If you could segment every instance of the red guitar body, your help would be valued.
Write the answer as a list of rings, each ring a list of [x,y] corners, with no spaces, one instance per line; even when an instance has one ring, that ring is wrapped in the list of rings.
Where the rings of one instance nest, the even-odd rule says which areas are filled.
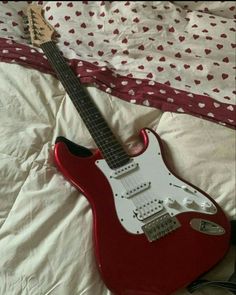
[[[206,217],[210,221],[219,224],[226,232],[222,235],[215,236],[204,234],[192,229],[189,225],[192,218],[206,218],[205,214],[197,212],[180,213],[177,218],[182,226],[170,234],[153,242],[149,242],[144,234],[138,235],[127,232],[118,219],[112,190],[108,180],[94,162],[103,158],[98,150],[92,152],[61,137],[57,141],[55,147],[55,163],[64,176],[80,191],[84,194],[90,203],[93,214],[93,228],[94,246],[97,263],[103,280],[108,288],[117,295],[167,295],[179,289],[184,287],[214,266],[225,254],[229,247],[230,230],[229,223],[220,207],[205,193],[200,191],[213,202],[217,209],[217,213]],[[139,155],[145,152],[149,143],[146,130],[142,130],[141,134],[145,147]],[[161,139],[153,132],[162,150]],[[156,177],[158,177],[158,167],[156,167]]]

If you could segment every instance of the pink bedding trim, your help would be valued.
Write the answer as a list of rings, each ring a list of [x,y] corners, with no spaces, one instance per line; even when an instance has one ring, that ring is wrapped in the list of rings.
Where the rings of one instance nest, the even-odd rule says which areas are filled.
[[[91,63],[77,59],[70,59],[68,62],[80,79],[82,83],[86,84],[91,83],[95,84],[98,88],[105,92],[129,102],[157,108],[163,111],[169,111],[179,113],[184,113],[205,119],[235,129],[236,125],[236,106],[232,104],[228,104],[217,101],[207,95],[201,95],[181,90],[171,87],[168,81],[163,84],[147,79],[138,79],[131,76],[133,75],[124,76],[118,75],[106,67],[98,66],[96,62]],[[17,43],[10,39],[0,38],[0,61],[11,63],[16,63],[28,67],[33,68],[45,73],[55,75],[45,56],[32,47]]]

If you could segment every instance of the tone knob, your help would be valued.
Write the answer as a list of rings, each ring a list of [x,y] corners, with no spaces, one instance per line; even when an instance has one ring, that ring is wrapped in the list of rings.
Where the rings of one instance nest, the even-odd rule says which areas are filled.
[[[213,207],[214,208],[213,204],[208,201],[206,201],[202,203],[201,206],[204,211],[209,211],[207,212],[212,211]]]
[[[169,207],[171,208],[175,207],[177,203],[176,200],[175,200],[170,197],[169,197],[165,200],[165,204]]]

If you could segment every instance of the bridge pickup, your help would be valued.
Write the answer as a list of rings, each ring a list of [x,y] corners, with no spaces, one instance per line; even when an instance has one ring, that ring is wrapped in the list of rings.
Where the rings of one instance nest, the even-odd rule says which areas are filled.
[[[115,169],[111,175],[111,177],[118,178],[129,172],[133,171],[134,170],[138,167],[138,163],[132,162],[133,163],[129,163],[119,168]]]
[[[151,242],[161,238],[175,230],[181,226],[181,225],[176,217],[171,217],[168,213],[161,216],[142,226],[143,231],[147,238],[149,242]]]
[[[137,194],[146,190],[150,187],[151,183],[149,182],[144,182],[131,189],[122,194],[125,198],[130,198]]]

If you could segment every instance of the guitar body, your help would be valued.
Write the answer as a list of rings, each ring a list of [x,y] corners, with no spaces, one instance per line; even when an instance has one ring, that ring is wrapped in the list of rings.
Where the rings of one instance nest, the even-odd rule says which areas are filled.
[[[143,151],[131,158],[137,166],[129,168],[127,172],[118,171],[118,177],[109,169],[98,150],[92,152],[69,141],[62,137],[58,138],[55,147],[55,163],[64,176],[79,190],[86,196],[92,208],[93,216],[93,232],[95,253],[98,267],[105,283],[109,289],[117,295],[167,295],[187,285],[215,265],[225,254],[228,249],[230,234],[229,222],[221,209],[207,194],[176,176],[167,168],[163,157],[161,141],[158,135],[149,129],[142,129],[141,134],[144,145]],[[164,226],[161,221],[164,215],[173,218],[176,226],[157,233],[149,230],[153,223],[158,223],[157,228]],[[151,199],[149,203],[156,203],[152,209],[139,213],[136,209],[148,195]],[[153,215],[145,217],[141,214],[150,214],[153,209]],[[132,181],[132,177],[138,181],[139,185]],[[138,206],[134,199],[139,200]]]

